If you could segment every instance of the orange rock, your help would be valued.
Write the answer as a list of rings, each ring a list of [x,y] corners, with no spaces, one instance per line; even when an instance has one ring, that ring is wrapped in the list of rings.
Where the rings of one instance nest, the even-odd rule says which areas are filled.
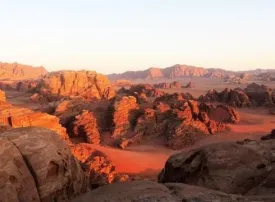
[[[96,188],[100,186],[112,183],[118,181],[127,181],[129,177],[126,175],[122,175],[118,173],[117,172],[114,164],[109,160],[107,158],[103,153],[93,149],[92,145],[90,144],[81,143],[74,146],[72,150],[75,157],[81,162],[85,172],[88,177],[89,181],[89,184],[91,188]]]
[[[38,78],[46,74],[47,72],[47,70],[43,67],[33,67],[28,65],[24,65],[16,63],[1,63],[0,61],[0,79],[9,79],[13,80],[18,79],[16,80],[23,79],[31,79]]]
[[[40,93],[48,94],[56,96],[80,96],[87,99],[110,99],[115,96],[115,92],[110,83],[107,77],[104,76],[95,72],[89,71],[59,71],[57,72],[53,72],[46,75],[41,82],[40,87]],[[46,90],[47,93],[43,92]]]
[[[0,106],[1,104],[2,103],[6,103],[6,99],[5,92],[0,90]]]
[[[73,121],[72,125],[73,129],[72,129],[74,137],[75,136],[84,136],[84,137],[87,142],[88,143],[95,144],[99,144],[100,142],[100,134],[97,123],[97,120],[94,115],[93,112],[90,112],[86,110],[84,110],[81,114],[75,117],[75,121]]]
[[[23,108],[16,107],[9,105],[10,106],[1,107],[0,105],[0,123],[3,124],[11,126],[13,128],[17,128],[33,126],[38,126],[52,130],[56,131],[61,137],[70,143],[70,141],[65,128],[64,128],[60,125],[59,120],[56,116],[54,116],[44,113],[39,112],[35,112],[31,110]]]
[[[136,119],[136,115],[137,111],[139,108],[136,98],[132,96],[124,96],[120,98],[117,98],[114,102],[112,106],[113,114],[112,113],[114,127],[112,135],[112,137],[116,137],[123,136],[127,131],[131,129],[131,122]]]

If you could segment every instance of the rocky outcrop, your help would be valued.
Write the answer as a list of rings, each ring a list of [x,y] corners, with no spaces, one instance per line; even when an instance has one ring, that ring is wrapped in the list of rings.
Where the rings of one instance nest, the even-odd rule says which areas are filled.
[[[193,88],[195,86],[191,83],[193,82],[191,82],[187,83],[184,87],[185,88]]]
[[[74,202],[99,202],[103,201],[108,202],[119,202],[123,201],[128,202],[182,202],[250,202],[273,202],[275,195],[259,196],[245,196],[228,194],[221,192],[200,187],[185,184],[181,183],[172,183],[162,184],[150,181],[132,181],[134,182],[117,183],[99,188],[83,195],[71,201]]]
[[[47,70],[43,67],[33,67],[28,65],[24,65],[16,63],[1,63],[0,61],[0,80],[3,79],[18,80],[29,79],[33,79],[41,77],[47,73]]]
[[[76,116],[75,119],[72,124],[72,132],[75,137],[84,137],[84,138],[87,143],[94,144],[99,144],[100,142],[100,133],[98,127],[97,120],[94,114],[93,113],[86,110],[84,110],[81,114]]]
[[[261,85],[254,83],[250,84],[244,89],[245,92],[248,96],[253,104],[253,105],[258,106],[275,106],[275,92],[271,91],[273,90],[264,85]]]
[[[136,98],[132,96],[124,96],[120,98],[118,97],[114,102],[110,108],[110,110],[112,114],[112,120],[113,124],[112,137],[120,137],[127,133],[131,128],[133,122],[136,118],[137,114],[137,110],[139,109]]]
[[[112,85],[114,85],[116,87],[129,87],[133,85],[131,81],[123,79],[119,80],[117,80],[112,83]]]
[[[271,89],[266,86],[262,85],[259,85],[255,83],[253,83],[248,85],[245,89],[234,89],[234,90],[226,88],[225,90],[221,92],[217,92],[216,90],[212,90],[208,91],[206,95],[202,96],[199,97],[199,101],[204,102],[221,102],[229,104],[230,106],[237,107],[247,107],[256,106],[254,107],[262,106],[266,106],[270,107],[275,106],[275,92]]]
[[[149,84],[139,84],[131,86],[130,90],[129,88],[129,94],[130,92],[133,96],[134,93],[140,94],[144,93],[147,97],[159,97],[165,94],[163,92],[156,89],[152,86]]]
[[[163,170],[159,176],[159,182],[166,183],[175,182],[196,185],[230,194],[250,195],[254,196],[274,194],[274,176],[275,171],[273,163],[273,156],[272,154],[275,148],[275,141],[254,141],[246,140],[246,141],[235,143],[221,143],[209,145],[186,152],[182,152],[172,156],[168,159]]]
[[[119,174],[116,170],[115,165],[109,160],[107,158],[104,154],[94,149],[93,148],[91,144],[90,144],[80,143],[82,144],[78,144],[74,147],[72,151],[74,156],[81,162],[85,172],[88,177],[89,182],[89,186],[92,188],[96,188],[104,185],[109,184],[120,181],[127,181],[129,177],[127,175]]]
[[[69,147],[59,135],[52,131],[42,128],[30,127],[28,128],[22,128],[12,129],[4,133],[0,134],[0,177],[1,181],[0,192],[1,192],[0,201],[15,202],[27,201],[32,202],[49,201],[64,202],[86,191],[87,187],[84,174],[80,166],[76,160],[72,155]]]
[[[161,88],[166,89],[170,88],[174,88],[178,89],[183,87],[182,86],[180,82],[178,81],[174,81],[170,83],[157,83],[153,85],[155,88]]]
[[[23,80],[25,81],[21,81],[17,82],[16,87],[16,91],[23,92],[35,92],[35,91],[37,87],[37,83],[38,85],[39,80]]]
[[[208,107],[210,108],[208,114],[209,112],[209,117],[213,120],[220,122],[233,123],[239,123],[240,121],[240,117],[238,112],[233,108],[229,106],[225,105],[218,105],[215,107]]]
[[[164,144],[170,148],[177,150],[190,146],[208,135],[213,134],[227,130],[225,123],[227,122],[232,123],[238,123],[239,119],[239,115],[233,108],[226,106],[220,106],[216,107],[203,103],[199,104],[197,101],[184,99],[181,94],[177,94],[173,95],[168,95],[161,99],[157,98],[154,104],[153,108],[144,108],[140,110],[137,118],[131,121],[133,130],[129,129],[129,124],[127,130],[130,136],[124,135],[120,136],[121,140],[119,146],[123,149],[130,145],[139,143],[143,141],[161,137],[165,139]],[[163,100],[164,102],[158,101]]]
[[[115,95],[115,91],[111,86],[108,78],[102,75],[95,72],[89,71],[60,71],[58,72],[53,72],[48,74],[44,77],[39,85],[38,90],[43,96],[59,96],[57,97],[64,96],[80,96],[86,99],[94,99],[98,100],[105,99],[112,99]]]
[[[262,137],[261,136],[261,140],[268,140],[275,139],[275,129],[274,129],[270,132],[271,133],[266,135]]]
[[[155,102],[162,102],[172,106],[178,105],[176,104],[178,103],[185,100],[194,100],[193,96],[189,93],[174,93],[172,94],[166,94],[162,96],[155,99]]]
[[[59,122],[59,119],[55,116],[50,115],[45,113],[37,112],[28,109],[17,107],[10,105],[0,106],[0,124],[3,124],[9,126],[13,128],[20,128],[24,127],[37,126],[50,129],[51,130],[55,131],[65,140],[69,143],[70,141],[65,128],[62,127]]]
[[[234,89],[234,90],[226,88],[224,91],[220,92],[220,93],[215,90],[212,90],[208,91],[206,95],[202,96],[200,96],[198,100],[202,102],[220,102],[225,103],[231,106],[236,107],[251,107],[252,105],[252,103],[250,99],[246,93],[243,90],[239,89]]]
[[[6,99],[5,92],[0,90],[0,106],[1,104],[2,103],[6,103]]]

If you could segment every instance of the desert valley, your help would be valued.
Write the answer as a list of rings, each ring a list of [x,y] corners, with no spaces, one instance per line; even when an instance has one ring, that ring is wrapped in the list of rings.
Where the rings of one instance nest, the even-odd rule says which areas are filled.
[[[78,202],[124,201],[203,202],[250,202],[275,201],[275,167],[274,163],[275,139],[275,70],[267,70],[261,69],[237,72],[220,69],[209,69],[178,64],[167,68],[151,68],[141,71],[131,71],[119,74],[104,75],[94,71],[63,71],[49,72],[43,67],[35,67],[14,63],[0,63],[0,202],[61,202],[65,201]]]

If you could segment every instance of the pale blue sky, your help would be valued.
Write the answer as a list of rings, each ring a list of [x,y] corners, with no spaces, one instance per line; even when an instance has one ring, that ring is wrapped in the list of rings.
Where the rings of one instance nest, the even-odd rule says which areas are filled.
[[[275,68],[275,0],[270,0],[0,0],[0,62],[16,62],[33,65],[44,65],[48,70],[69,69],[86,69],[95,70],[102,73],[119,72],[144,69],[151,67],[167,67],[178,63],[208,67],[216,67],[235,70],[262,68]]]

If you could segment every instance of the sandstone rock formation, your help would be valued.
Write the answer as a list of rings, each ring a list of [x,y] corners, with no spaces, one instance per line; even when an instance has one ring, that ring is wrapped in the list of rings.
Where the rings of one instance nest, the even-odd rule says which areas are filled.
[[[17,107],[15,107],[11,105],[0,105],[0,124],[6,125],[9,126],[13,128],[18,128],[34,126],[38,126],[52,130],[57,132],[62,138],[68,142],[70,142],[65,128],[64,128],[60,125],[59,120],[56,116],[52,116],[45,113],[37,112],[28,109]]]
[[[172,183],[162,184],[150,181],[132,181],[134,182],[118,183],[114,184],[105,186],[92,191],[87,193],[82,196],[71,201],[74,202],[122,202],[165,202],[274,202],[274,195],[266,196],[248,196],[234,195],[228,194],[221,192],[200,187],[189,185],[181,183]]]
[[[95,72],[89,71],[60,71],[54,72],[48,74],[44,77],[39,85],[38,90],[42,95],[47,96],[51,95],[56,96],[80,96],[87,99],[109,99],[115,97],[115,91],[111,86],[109,80],[104,76]]]
[[[167,161],[165,167],[159,176],[159,182],[166,183],[174,182],[179,183],[183,183],[195,185],[219,191],[230,194],[237,194],[249,196],[256,196],[274,194],[274,176],[275,171],[273,163],[273,152],[275,148],[275,141],[259,141],[261,142],[247,140],[242,142],[234,143],[221,143],[204,146],[200,148],[192,150],[188,152],[181,152],[170,157]]]
[[[132,144],[136,144],[148,140],[161,137],[165,139],[164,144],[170,148],[175,149],[181,149],[194,144],[199,140],[211,134],[215,134],[227,130],[225,123],[238,123],[240,119],[238,113],[231,107],[222,105],[215,107],[211,105],[203,103],[199,103],[193,100],[187,100],[183,98],[182,94],[174,94],[157,98],[152,107],[147,107],[140,109],[135,118],[130,118],[131,122],[124,117],[123,121],[116,121],[126,124],[119,128],[121,132],[124,128],[128,129],[124,132],[119,133],[122,135],[115,137],[120,138],[119,146],[123,149]],[[121,113],[124,114],[128,117],[127,113]]]
[[[107,158],[104,154],[94,149],[93,148],[91,144],[80,143],[80,144],[75,145],[72,150],[74,156],[81,162],[85,172],[88,177],[89,182],[89,186],[92,188],[96,188],[104,185],[119,181],[125,181],[129,180],[127,175],[119,174],[116,170],[115,165],[109,160]]]
[[[5,92],[0,90],[0,106],[1,104],[2,103],[6,103],[6,99]]]
[[[73,135],[75,136],[79,136],[84,137],[85,141],[88,143],[95,144],[99,144],[100,142],[100,133],[98,127],[97,120],[94,114],[93,113],[86,110],[84,110],[80,115],[76,116],[74,122],[73,120],[72,127]]]
[[[0,61],[0,80],[3,79],[17,80],[28,79],[33,79],[38,78],[46,74],[47,72],[47,70],[43,67],[33,67],[28,65],[24,65],[16,63],[1,63]]]
[[[262,137],[261,136],[261,140],[266,140],[275,139],[275,129],[273,129],[270,134],[266,135]]]
[[[86,191],[87,187],[84,174],[80,166],[72,155],[69,147],[59,135],[52,131],[42,128],[31,127],[27,128],[22,128],[12,129],[4,133],[0,134],[0,176],[1,180],[0,193],[0,201],[7,202],[18,202],[25,201],[32,202],[49,201],[64,202]]]
[[[220,92],[220,93],[215,90],[212,90],[208,91],[206,95],[202,96],[199,97],[199,101],[204,102],[222,102],[234,107],[248,107],[252,106],[252,103],[250,99],[246,93],[243,90],[239,89],[234,89],[234,90],[226,88],[224,91]]]
[[[218,105],[215,107],[209,107],[209,117],[213,120],[220,122],[235,123],[239,123],[240,121],[240,116],[238,112],[233,108],[229,106],[225,105]]]
[[[237,88],[233,90],[227,88],[223,91],[219,93],[215,90],[212,90],[208,91],[206,95],[202,96],[199,97],[199,101],[204,102],[223,102],[235,107],[247,107],[256,106],[254,107],[263,106],[269,106],[267,107],[275,106],[275,92],[271,89],[264,85],[259,85],[255,83],[253,83],[248,85],[245,89],[241,89]]]
[[[23,92],[34,92],[36,88],[39,81],[40,80],[24,80],[22,81],[18,81],[16,84],[16,91]]]
[[[178,88],[176,89],[182,88],[182,86],[180,82],[178,81],[174,81],[170,83],[157,83],[153,85],[155,88],[161,88],[165,89],[172,88]]]
[[[163,102],[170,105],[174,105],[174,106],[179,102],[183,101],[184,100],[194,100],[193,96],[191,94],[187,93],[174,93],[172,94],[166,94],[155,99],[155,102]]]
[[[124,96],[120,98],[119,97],[115,100],[113,104],[110,108],[112,115],[113,128],[112,137],[120,137],[127,133],[131,128],[131,124],[135,119],[139,106],[138,106],[136,98],[132,96]]]
[[[152,86],[149,84],[139,84],[135,85],[132,85],[130,89],[129,90],[129,94],[130,92],[133,96],[134,93],[140,94],[144,93],[147,97],[158,97],[163,95],[165,94],[161,91],[156,89]]]
[[[253,104],[253,105],[258,106],[274,106],[275,104],[275,92],[271,91],[273,90],[264,85],[261,85],[254,83],[251,84],[249,84],[244,90],[245,92],[248,96]]]
[[[133,85],[131,81],[123,79],[119,79],[121,80],[117,80],[112,83],[113,86],[118,87],[129,87]]]

